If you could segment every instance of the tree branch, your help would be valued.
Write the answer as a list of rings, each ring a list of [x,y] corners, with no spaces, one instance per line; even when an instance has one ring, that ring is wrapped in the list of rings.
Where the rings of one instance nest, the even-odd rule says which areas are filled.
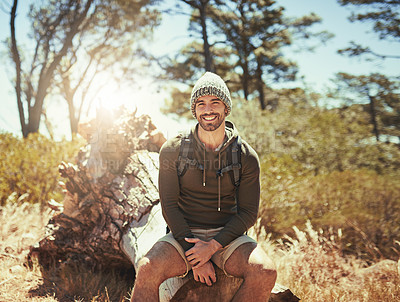
[[[37,102],[35,104],[37,103],[39,107],[42,105],[47,88],[49,86],[55,70],[58,65],[63,57],[64,57],[68,50],[72,45],[72,40],[76,35],[80,26],[86,17],[90,7],[94,0],[88,0],[82,13],[80,13],[71,26],[70,30],[67,34],[64,41],[63,45],[60,51],[56,53],[53,60],[40,78],[38,88]]]
[[[368,54],[380,59],[384,60],[385,59],[400,59],[400,55],[394,55],[382,54],[375,52],[368,47],[364,47],[360,45],[353,42],[351,42],[351,46],[345,49],[342,49],[338,50],[338,53],[343,55],[347,55],[350,57],[358,56],[363,55],[368,55]]]

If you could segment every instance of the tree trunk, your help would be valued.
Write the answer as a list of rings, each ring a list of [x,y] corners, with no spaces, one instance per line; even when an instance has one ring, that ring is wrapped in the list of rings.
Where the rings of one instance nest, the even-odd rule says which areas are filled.
[[[375,107],[375,101],[374,97],[369,95],[370,104],[369,102],[370,108],[370,114],[371,122],[373,126],[373,132],[378,142],[380,141],[380,135],[378,127],[376,110]]]
[[[76,108],[74,107],[73,96],[70,97],[72,98],[66,98],[68,106],[69,113],[69,117],[71,134],[73,136],[78,133],[79,116],[77,116]]]
[[[242,279],[234,277],[227,277],[223,271],[214,265],[216,271],[217,281],[210,287],[194,280],[193,275],[191,272],[183,279],[177,278],[171,278],[164,282],[160,287],[160,302],[197,302],[210,301],[227,302],[231,301],[235,293],[236,293],[243,281]],[[276,284],[272,291],[269,302],[296,302],[300,300],[287,288],[281,285]]]
[[[262,66],[261,59],[259,58],[257,58],[257,69],[256,73],[257,77],[257,89],[259,93],[259,99],[261,110],[265,110],[266,108],[265,100],[264,87],[264,82],[262,78]]]
[[[22,133],[24,138],[26,138],[28,134],[26,127],[25,115],[22,101],[21,78],[22,69],[21,66],[21,62],[17,44],[16,35],[15,23],[18,1],[14,0],[12,8],[10,14],[10,19],[11,41],[11,52],[13,60],[15,64],[16,72],[16,78],[15,87],[19,116],[21,128]]]
[[[208,1],[201,1],[200,5],[199,6],[200,16],[200,20],[202,29],[203,45],[205,61],[205,67],[206,71],[213,71],[212,68],[212,58],[210,50],[210,46],[208,40],[207,28],[206,23],[206,7],[208,3]]]
[[[242,88],[243,90],[245,100],[248,101],[249,99],[249,88],[250,76],[249,72],[247,59],[241,59],[240,66],[242,67],[243,73],[241,77]]]
[[[158,168],[158,151],[165,139],[155,128],[148,116],[120,116],[116,124],[112,124],[112,118],[107,111],[99,110],[97,118],[97,125],[93,126],[86,125],[83,131],[89,142],[87,148],[80,151],[77,165],[62,163],[59,169],[62,176],[67,179],[65,186],[65,195],[63,206],[59,208],[59,213],[52,218],[47,227],[47,235],[32,249],[31,254],[38,256],[39,262],[43,267],[47,267],[55,263],[69,261],[73,259],[101,267],[131,267],[131,262],[120,247],[123,235],[127,232],[132,222],[140,223],[158,202],[158,190],[157,186]]]
[[[59,212],[49,222],[46,228],[46,236],[37,244],[31,248],[29,258],[37,257],[39,263],[44,269],[70,264],[79,267],[83,264],[106,271],[111,269],[126,270],[134,266],[136,272],[136,264],[166,231],[166,225],[162,216],[158,192],[158,152],[165,139],[155,128],[148,116],[122,115],[117,117],[109,116],[107,111],[100,110],[97,114],[97,125],[88,124],[80,127],[80,134],[88,139],[89,145],[80,151],[77,165],[62,163],[59,169],[62,176],[67,179],[65,186],[65,197],[63,206],[52,203],[51,207]],[[189,276],[185,279],[173,278],[169,279],[160,287],[161,301],[201,301],[197,298],[202,297],[204,301],[215,301],[214,296],[226,297],[216,301],[224,301],[237,290],[242,280],[235,278],[226,278],[218,268],[218,281],[211,289],[204,285],[194,281]],[[282,296],[286,289],[272,297]],[[299,301],[297,300],[270,300],[271,301]]]

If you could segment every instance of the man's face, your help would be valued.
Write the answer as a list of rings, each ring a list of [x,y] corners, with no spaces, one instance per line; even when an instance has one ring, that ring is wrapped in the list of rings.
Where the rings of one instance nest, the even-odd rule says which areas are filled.
[[[199,98],[196,102],[195,109],[196,117],[200,125],[204,130],[209,131],[213,131],[219,128],[224,121],[226,116],[226,108],[225,104],[216,97],[211,95],[207,96],[203,96]]]

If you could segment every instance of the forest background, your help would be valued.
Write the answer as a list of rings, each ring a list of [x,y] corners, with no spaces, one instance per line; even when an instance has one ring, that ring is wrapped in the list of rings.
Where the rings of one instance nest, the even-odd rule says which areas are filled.
[[[384,261],[398,261],[400,252],[400,86],[399,69],[400,5],[398,1],[370,1],[348,0],[326,1],[326,7],[336,18],[326,24],[311,8],[322,8],[316,1],[263,0],[133,1],[66,1],[42,0],[29,3],[3,0],[0,7],[9,20],[1,29],[3,37],[1,87],[2,99],[0,144],[0,213],[5,221],[10,217],[32,221],[36,232],[21,244],[27,230],[12,223],[2,225],[2,255],[19,255],[1,265],[17,264],[30,243],[40,237],[49,215],[48,200],[62,202],[63,196],[59,185],[58,164],[62,161],[74,162],[74,156],[85,143],[78,133],[78,125],[94,117],[99,108],[114,109],[123,104],[127,109],[150,115],[167,137],[193,124],[188,105],[191,85],[208,69],[219,74],[227,81],[235,103],[231,117],[242,135],[258,152],[261,162],[262,189],[259,220],[254,231],[279,264],[280,281],[292,288],[306,301],[394,301],[400,298],[399,274],[388,274],[359,282],[363,268]],[[10,269],[0,282],[0,286],[8,287],[10,278],[18,279]],[[340,42],[340,33],[352,33],[352,40]],[[11,302],[17,294],[25,295],[26,291],[16,291],[8,296]],[[1,295],[9,295],[9,291],[0,288]],[[25,269],[23,279],[32,272]],[[75,288],[78,296],[84,294]]]

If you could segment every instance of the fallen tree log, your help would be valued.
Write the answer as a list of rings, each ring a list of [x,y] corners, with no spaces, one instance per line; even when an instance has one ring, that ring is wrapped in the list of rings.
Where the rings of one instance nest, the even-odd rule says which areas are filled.
[[[165,139],[152,123],[149,117],[121,114],[110,116],[109,112],[102,111],[98,113],[96,121],[81,128],[81,134],[87,138],[88,145],[79,152],[76,164],[62,163],[59,168],[60,173],[66,180],[64,185],[65,193],[63,204],[53,203],[49,205],[57,212],[46,227],[46,235],[36,245],[32,246],[28,258],[36,258],[43,269],[69,263],[82,264],[102,270],[131,268],[133,263],[135,270],[138,261],[165,232],[166,226],[161,213],[157,184],[158,172],[158,152]],[[235,292],[242,281],[237,278],[227,278],[218,270],[218,282],[210,288],[193,280],[190,275],[184,279],[172,278],[163,283],[160,289],[161,301],[200,301],[200,297],[207,301],[229,301],[229,295]],[[288,290],[277,285],[270,301],[299,301],[289,290],[289,298],[284,298]]]
[[[156,129],[148,116],[120,115],[113,124],[113,117],[101,111],[97,117],[97,123],[88,126],[84,134],[90,143],[78,153],[77,165],[62,163],[59,168],[60,173],[66,180],[64,186],[65,198],[57,213],[49,222],[46,228],[46,236],[36,245],[31,250],[30,256],[37,256],[41,266],[48,267],[56,263],[72,261],[84,263],[101,268],[123,268],[131,265],[130,260],[120,248],[122,237],[130,227],[131,223],[141,221],[159,201],[157,184],[158,166],[158,151],[165,139]]]
[[[160,302],[199,302],[208,301],[227,302],[231,301],[235,293],[236,293],[243,281],[242,279],[233,277],[227,277],[223,271],[214,265],[216,273],[217,281],[210,287],[194,280],[193,275],[191,272],[184,279],[174,278],[169,279],[160,286]],[[300,300],[288,288],[276,283],[273,289],[268,302],[296,302]]]

